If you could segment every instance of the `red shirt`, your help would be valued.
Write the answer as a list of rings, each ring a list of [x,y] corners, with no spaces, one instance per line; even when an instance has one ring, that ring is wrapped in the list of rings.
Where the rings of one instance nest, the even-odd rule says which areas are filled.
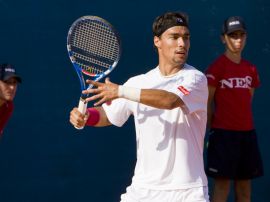
[[[4,103],[1,107],[0,105],[0,137],[3,133],[3,131],[6,124],[10,117],[11,117],[13,110],[14,107],[13,102],[8,102]]]
[[[243,59],[241,60],[240,64],[237,64],[228,59],[225,55],[222,55],[213,62],[206,71],[206,75],[208,80],[208,85],[216,87],[214,99],[215,106],[214,115],[212,121],[212,128],[218,128],[230,130],[242,130],[240,131],[250,130],[254,129],[253,117],[252,112],[252,96],[249,89],[258,87],[260,84],[259,76],[255,66],[249,62]]]

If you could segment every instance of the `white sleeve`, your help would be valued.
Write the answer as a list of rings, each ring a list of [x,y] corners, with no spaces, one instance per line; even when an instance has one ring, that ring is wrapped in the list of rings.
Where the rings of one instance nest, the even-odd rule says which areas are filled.
[[[175,87],[174,93],[178,95],[183,101],[185,103],[185,107],[186,107],[185,113],[192,113],[200,110],[207,111],[207,103],[208,95],[207,80],[204,74],[200,73],[194,73],[196,74],[187,75],[180,84],[178,83],[176,89]]]
[[[105,103],[102,106],[106,114],[109,121],[114,125],[120,127],[124,124],[133,113],[132,109],[134,102],[123,98],[119,98],[114,100],[109,105]],[[134,80],[135,79],[130,79],[123,85],[126,86],[137,86],[133,84],[136,83]]]
[[[132,112],[130,109],[129,102],[131,102],[127,100],[122,98],[120,98],[112,101],[111,104],[104,103],[102,106],[106,114],[109,121],[114,125],[120,127],[127,121]]]

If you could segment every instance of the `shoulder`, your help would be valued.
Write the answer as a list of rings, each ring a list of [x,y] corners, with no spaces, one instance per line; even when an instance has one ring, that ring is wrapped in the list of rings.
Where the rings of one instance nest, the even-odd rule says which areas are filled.
[[[183,74],[184,74],[185,79],[192,81],[195,83],[205,83],[206,85],[207,81],[205,74],[193,66],[189,65],[190,64],[185,64],[184,70],[185,70]]]
[[[183,72],[191,76],[195,76],[205,78],[205,74],[201,71],[196,68],[195,67],[188,64],[185,64],[184,69],[185,70],[187,70]]]
[[[228,61],[226,57],[223,55],[221,55],[213,61],[208,67],[205,72],[206,76],[208,80],[215,80],[222,75],[228,65]]]
[[[252,63],[249,61],[245,59],[242,59],[241,62],[242,65],[252,68],[255,68],[256,70],[256,66]]]
[[[242,59],[241,64],[243,68],[245,67],[247,71],[252,72],[254,74],[258,74],[258,71],[256,65],[255,65],[249,61],[245,59]]]

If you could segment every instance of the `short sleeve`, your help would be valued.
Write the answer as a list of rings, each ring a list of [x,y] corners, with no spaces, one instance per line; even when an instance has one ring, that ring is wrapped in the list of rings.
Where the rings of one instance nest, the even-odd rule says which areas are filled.
[[[132,112],[130,109],[130,102],[132,102],[122,98],[120,98],[112,101],[110,104],[104,103],[102,106],[106,114],[109,121],[114,125],[120,127],[127,121]]]
[[[133,109],[132,111],[135,102],[122,98],[120,98],[113,100],[110,104],[106,103],[105,102],[102,106],[106,114],[109,121],[114,125],[120,127],[124,124],[133,113]],[[134,79],[130,79],[123,85],[126,86],[131,86],[129,87],[136,86],[134,83],[136,84],[136,80]]]
[[[205,74],[207,78],[208,85],[210,85],[216,87],[219,85],[220,76],[221,72],[220,73],[221,68],[216,68],[219,67],[215,64],[217,63],[212,63],[214,64],[211,64],[205,72]]]
[[[205,75],[200,72],[197,73],[188,75],[185,75],[183,81],[179,84],[178,85],[175,92],[174,93],[178,95],[183,101],[185,104],[186,109],[184,109],[185,114],[186,113],[193,113],[193,112],[202,110],[203,111],[207,111],[207,103],[208,95],[207,80],[205,76]]]
[[[252,73],[252,78],[253,76],[252,81],[252,87],[255,88],[259,87],[261,83],[260,80],[258,72],[256,66],[252,65],[251,69]]]

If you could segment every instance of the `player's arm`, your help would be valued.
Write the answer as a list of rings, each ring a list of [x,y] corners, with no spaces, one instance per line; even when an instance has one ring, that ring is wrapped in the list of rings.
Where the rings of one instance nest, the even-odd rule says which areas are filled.
[[[212,119],[214,111],[214,97],[216,89],[216,87],[209,85],[208,86],[208,93],[209,91],[208,98],[207,113],[207,128],[209,129],[211,127]]]
[[[93,105],[97,106],[102,104],[102,103],[110,101],[117,98],[123,98],[128,99],[132,101],[138,102],[149,106],[161,109],[171,109],[183,106],[184,104],[180,97],[173,93],[164,90],[154,89],[139,89],[122,86],[116,84],[111,82],[107,78],[104,83],[92,81],[87,80],[87,83],[94,85],[96,88],[84,91],[84,93],[94,95],[85,100],[88,101],[99,100]]]
[[[153,107],[161,109],[172,109],[183,106],[185,105],[181,98],[175,94],[164,90],[152,89],[141,89],[140,98],[140,103]]]
[[[79,112],[78,108],[73,108],[73,109],[70,113],[70,123],[76,127],[80,128],[85,126],[86,125],[98,127],[108,126],[111,125],[111,124],[107,118],[106,114],[103,108],[101,107],[96,107],[94,108],[88,108],[85,114],[83,116],[83,114]]]

